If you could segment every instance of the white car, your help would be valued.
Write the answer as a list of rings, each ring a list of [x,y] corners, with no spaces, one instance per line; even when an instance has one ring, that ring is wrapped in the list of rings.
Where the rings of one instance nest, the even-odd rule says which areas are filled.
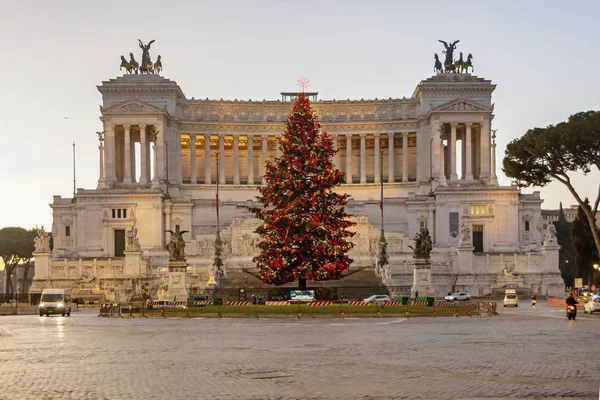
[[[518,295],[515,293],[505,293],[505,296],[503,302],[504,307],[511,306],[519,307],[518,306]]]
[[[591,313],[596,312],[600,311],[600,297],[594,297],[589,299],[584,305],[584,313],[588,313],[593,314]]]
[[[363,302],[368,303],[383,303],[392,301],[390,297],[387,295],[374,295],[364,299]]]
[[[450,301],[463,301],[467,300],[467,301],[471,299],[471,296],[466,292],[456,292],[449,295],[445,296],[445,300]]]

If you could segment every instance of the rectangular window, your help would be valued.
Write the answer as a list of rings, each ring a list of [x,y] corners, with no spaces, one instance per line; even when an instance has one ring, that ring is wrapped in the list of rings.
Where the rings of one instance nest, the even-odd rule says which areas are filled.
[[[529,221],[525,221],[525,231],[528,232],[530,231],[530,223]]]
[[[112,217],[113,219],[116,218],[116,209],[112,209]]]
[[[123,210],[119,209],[117,211],[117,218],[121,218],[121,215],[122,211]]]
[[[65,229],[65,236],[68,237],[70,236],[70,226],[66,226]]]
[[[485,215],[485,206],[483,205],[471,205],[470,208],[470,214],[473,215]]]
[[[451,237],[457,237],[458,233],[459,219],[459,213],[457,212],[450,212],[449,215],[449,232]]]
[[[127,209],[123,209],[123,218],[127,218]]]

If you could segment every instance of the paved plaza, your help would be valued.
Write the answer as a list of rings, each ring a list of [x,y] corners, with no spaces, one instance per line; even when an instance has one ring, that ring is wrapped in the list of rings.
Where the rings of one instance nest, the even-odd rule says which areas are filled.
[[[567,398],[598,399],[600,380],[600,315],[586,315],[581,311],[576,321],[567,321],[562,309],[546,307],[542,302],[535,310],[522,302],[518,309],[501,309],[498,317],[341,319],[330,318],[214,319],[195,318],[143,319],[96,318],[97,310],[89,309],[77,312],[70,317],[41,317],[30,315],[0,317],[0,399],[256,399],[386,399]]]

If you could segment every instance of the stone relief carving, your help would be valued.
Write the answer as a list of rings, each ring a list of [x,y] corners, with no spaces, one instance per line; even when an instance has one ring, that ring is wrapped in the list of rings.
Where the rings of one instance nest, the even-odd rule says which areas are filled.
[[[471,230],[471,229],[470,225],[468,221],[463,219],[461,222],[459,229],[459,241],[458,246],[470,244],[472,239]]]
[[[464,101],[460,101],[458,102],[443,108],[439,110],[441,111],[487,111],[487,110]]]

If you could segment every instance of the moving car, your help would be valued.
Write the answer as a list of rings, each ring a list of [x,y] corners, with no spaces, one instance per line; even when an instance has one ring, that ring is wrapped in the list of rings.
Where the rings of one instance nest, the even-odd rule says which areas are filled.
[[[71,299],[69,291],[65,289],[44,289],[42,293],[39,308],[39,316],[54,314],[58,314],[70,316],[71,310]]]
[[[390,297],[387,295],[374,295],[364,299],[363,302],[368,303],[383,303],[392,301]]]
[[[463,301],[467,300],[467,301],[471,299],[471,296],[466,292],[456,292],[449,295],[445,296],[445,300],[450,301]]]
[[[591,313],[596,312],[600,311],[600,297],[591,297],[584,305],[584,313],[588,313],[593,314]]]
[[[507,289],[505,292],[505,296],[503,302],[504,307],[511,306],[519,307],[518,306],[518,295],[517,295],[515,290],[513,289]]]

